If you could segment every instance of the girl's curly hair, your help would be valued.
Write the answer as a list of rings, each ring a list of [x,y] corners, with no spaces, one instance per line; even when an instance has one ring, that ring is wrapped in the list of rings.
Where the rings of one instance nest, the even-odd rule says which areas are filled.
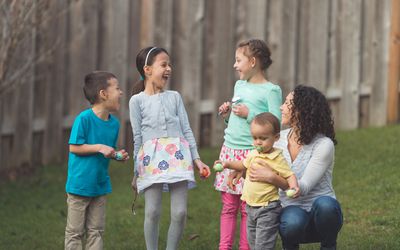
[[[330,138],[336,146],[337,140],[335,139],[334,122],[332,117],[332,113],[326,98],[320,91],[312,87],[301,85],[295,87],[293,93],[293,97],[291,105],[291,121],[295,121],[300,132],[298,140],[299,143],[304,145],[309,144],[318,133],[322,134]]]

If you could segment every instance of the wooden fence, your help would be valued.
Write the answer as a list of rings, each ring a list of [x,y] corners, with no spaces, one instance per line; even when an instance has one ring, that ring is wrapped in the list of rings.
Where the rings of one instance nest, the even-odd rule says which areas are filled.
[[[399,14],[397,10],[391,15],[392,5],[399,6],[399,0],[227,0],[105,0],[101,1],[93,0],[0,0],[0,40],[0,172],[9,174],[10,179],[20,170],[27,171],[38,165],[63,162],[67,159],[69,131],[75,117],[80,111],[89,106],[82,95],[82,84],[84,75],[96,69],[111,71],[117,75],[125,94],[119,116],[121,120],[120,146],[132,150],[132,138],[128,112],[128,102],[133,83],[139,78],[134,65],[136,53],[144,46],[154,45],[166,48],[170,53],[173,65],[173,74],[169,88],[178,90],[182,94],[198,143],[203,146],[218,146],[222,143],[224,124],[216,115],[216,109],[223,101],[231,98],[236,77],[233,68],[235,47],[238,41],[253,37],[266,40],[271,48],[274,62],[268,71],[268,78],[282,87],[285,95],[298,83],[315,86],[326,94],[332,106],[337,128],[346,129],[387,124],[388,113],[392,114],[391,122],[398,122],[399,102],[398,78],[399,67],[388,66],[390,62],[398,65],[400,55],[393,56],[390,51],[399,52],[399,20],[391,17]]]

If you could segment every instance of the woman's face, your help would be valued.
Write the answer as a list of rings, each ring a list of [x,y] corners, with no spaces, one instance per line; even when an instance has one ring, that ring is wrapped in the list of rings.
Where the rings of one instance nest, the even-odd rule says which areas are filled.
[[[293,92],[290,92],[287,96],[284,103],[282,104],[280,108],[282,116],[282,125],[285,125],[290,126],[294,124],[291,124],[292,110],[292,104],[293,96]]]

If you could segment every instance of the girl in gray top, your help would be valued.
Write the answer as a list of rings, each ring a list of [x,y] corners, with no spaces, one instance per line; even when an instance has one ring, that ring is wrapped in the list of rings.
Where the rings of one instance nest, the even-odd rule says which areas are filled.
[[[168,233],[167,249],[177,249],[182,234],[187,212],[187,198],[188,188],[194,187],[194,167],[198,168],[204,177],[208,177],[210,173],[209,167],[202,162],[197,151],[196,144],[180,94],[175,91],[164,90],[166,84],[171,75],[171,68],[169,56],[165,48],[149,47],[139,51],[136,60],[137,69],[143,79],[134,86],[134,93],[129,102],[130,117],[134,138],[134,163],[135,167],[132,187],[135,192],[144,193],[145,203],[145,210],[144,231],[147,250],[158,249],[158,238],[162,191],[170,191],[171,205],[171,222]]]
[[[336,249],[336,239],[343,223],[341,207],[335,196],[332,184],[332,175],[334,164],[334,146],[336,142],[331,111],[324,95],[315,88],[299,85],[287,97],[281,108],[282,114],[282,124],[291,128],[281,131],[280,139],[274,146],[283,150],[283,154],[297,177],[301,192],[300,197],[293,199],[287,197],[284,192],[280,190],[280,197],[283,208],[280,219],[280,233],[284,249],[299,249],[299,243],[321,242],[321,249]],[[279,186],[282,190],[286,190],[288,186],[286,181],[272,172],[266,164],[259,162],[263,167],[254,167],[248,170],[250,180],[267,182]]]

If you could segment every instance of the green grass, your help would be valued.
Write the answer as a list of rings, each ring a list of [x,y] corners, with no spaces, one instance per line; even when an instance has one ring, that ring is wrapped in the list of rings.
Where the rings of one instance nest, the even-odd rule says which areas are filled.
[[[400,126],[391,126],[383,128],[374,128],[338,133],[338,144],[336,148],[336,163],[334,173],[334,187],[344,213],[344,224],[338,239],[338,249],[400,249],[400,214],[398,210],[400,202],[400,176],[398,168],[400,164]],[[66,218],[66,199],[64,190],[66,171],[66,165],[42,167],[34,176],[0,184],[0,249],[63,249],[64,233]],[[131,162],[127,164],[113,163],[110,169],[114,192],[108,196],[105,241],[105,249],[145,249],[143,231],[143,197],[139,197],[137,203],[137,215],[133,216],[130,210],[133,197],[130,187],[132,166]],[[221,207],[219,195],[212,187],[213,178],[203,181],[198,181],[198,188],[189,191],[189,206],[187,223],[183,238],[180,244],[180,249],[217,249],[219,236],[219,212]],[[160,231],[160,249],[165,249],[166,234],[169,223],[169,197],[167,193],[163,197],[163,210]],[[204,161],[209,164],[217,157],[219,149],[203,149],[201,154]],[[302,245],[301,249],[319,249],[318,244]],[[190,240],[192,235],[199,235],[196,239]],[[280,250],[280,239],[276,247]]]

